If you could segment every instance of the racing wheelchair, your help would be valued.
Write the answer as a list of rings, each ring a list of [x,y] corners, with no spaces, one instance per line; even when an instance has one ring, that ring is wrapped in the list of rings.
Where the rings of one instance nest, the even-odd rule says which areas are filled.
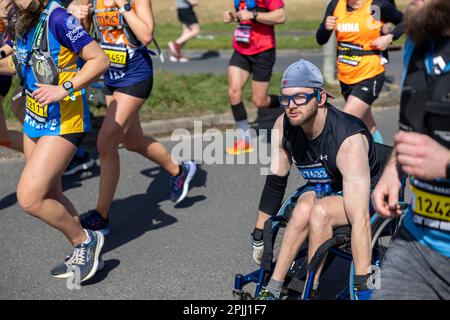
[[[351,251],[351,225],[346,225],[334,229],[332,238],[321,245],[309,263],[308,259],[307,242],[301,247],[289,270],[284,283],[282,294],[284,299],[302,299],[307,300],[311,299],[314,277],[321,263],[325,260],[321,277],[327,272],[334,259],[338,257],[350,262],[350,267],[347,284],[335,296],[336,300],[355,300],[355,295],[353,283],[354,275],[354,266]],[[237,300],[251,300],[257,298],[263,286],[267,284],[274,269],[284,231],[296,205],[298,199],[301,194],[301,186],[285,200],[276,215],[265,222],[263,233],[264,248],[260,269],[245,275],[236,273],[234,283],[233,298]],[[372,237],[372,267],[381,268],[387,250],[393,237],[401,223],[401,218],[386,219],[371,211],[372,215],[370,221]],[[393,147],[376,144],[377,153],[384,159],[384,165],[390,156]],[[402,178],[402,185],[399,195],[399,203],[404,208],[404,191],[406,179]],[[255,284],[256,288],[253,295],[243,288],[249,284]]]

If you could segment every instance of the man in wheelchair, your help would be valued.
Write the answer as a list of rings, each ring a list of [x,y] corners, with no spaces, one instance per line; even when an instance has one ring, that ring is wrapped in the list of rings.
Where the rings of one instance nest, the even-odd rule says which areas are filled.
[[[308,236],[308,261],[312,258],[319,247],[333,236],[333,229],[340,226],[351,225],[351,245],[355,268],[354,287],[357,299],[370,299],[371,291],[367,285],[369,268],[371,263],[370,194],[381,174],[383,163],[381,156],[377,154],[371,133],[360,119],[340,111],[328,103],[327,99],[332,96],[323,89],[324,82],[320,70],[309,61],[300,60],[288,67],[283,76],[281,83],[280,105],[284,108],[285,114],[279,117],[275,123],[272,138],[272,149],[270,173],[267,177],[261,197],[258,216],[253,234],[253,259],[260,264],[263,250],[263,228],[266,221],[277,213],[281,206],[292,162],[297,167],[301,175],[307,182],[302,188],[299,198],[285,231],[275,268],[268,284],[262,289],[258,298],[264,300],[279,299],[285,277],[300,247]],[[316,195],[315,189],[317,184],[329,184],[333,188],[330,195],[319,199]],[[317,272],[314,280],[313,295],[318,289],[321,266]]]

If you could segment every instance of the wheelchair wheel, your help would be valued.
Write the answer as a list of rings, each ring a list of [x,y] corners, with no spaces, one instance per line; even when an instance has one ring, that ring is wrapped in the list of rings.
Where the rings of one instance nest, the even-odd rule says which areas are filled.
[[[386,253],[390,246],[394,235],[399,227],[401,222],[401,218],[387,219],[375,215],[372,217],[371,224],[372,240],[371,244],[372,248],[372,267],[375,267],[377,269],[381,268],[386,255]],[[355,301],[355,295],[353,283],[354,276],[355,270],[353,260],[351,266],[349,279],[349,283],[350,299]]]

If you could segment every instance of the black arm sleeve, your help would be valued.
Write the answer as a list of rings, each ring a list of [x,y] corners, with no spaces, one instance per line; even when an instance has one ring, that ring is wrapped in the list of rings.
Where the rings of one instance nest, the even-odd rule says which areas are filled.
[[[325,27],[325,23],[326,19],[328,16],[332,16],[337,5],[338,0],[332,0],[328,5],[326,9],[325,15],[323,20],[319,27],[319,28],[316,33],[316,40],[319,45],[323,45],[327,43],[331,36],[333,32],[332,30],[328,31]]]
[[[373,2],[373,5],[376,5],[380,7],[380,12],[381,18],[380,16],[381,21],[385,22],[386,23],[392,23],[396,25],[400,24],[403,20],[403,13],[396,8],[393,4],[388,1],[384,0],[377,0]]]
[[[395,28],[391,33],[394,35],[393,41],[399,39],[405,32],[406,26],[403,20],[403,13],[397,9],[393,3],[387,0],[377,0],[373,2],[373,5],[376,5],[380,7],[380,16],[381,14],[380,20],[386,23],[392,23],[397,26]]]
[[[406,23],[407,22],[403,21],[401,23],[397,25],[391,33],[392,33],[394,37],[393,38],[394,41],[400,38],[406,31]]]
[[[263,191],[261,195],[259,206],[259,210],[271,216],[275,216],[280,208],[282,203],[289,175],[285,176],[279,176],[271,174],[267,176],[265,184]]]

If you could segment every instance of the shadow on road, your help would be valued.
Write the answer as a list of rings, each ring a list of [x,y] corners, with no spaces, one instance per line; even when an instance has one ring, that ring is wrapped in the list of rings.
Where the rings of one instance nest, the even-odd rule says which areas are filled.
[[[104,261],[105,265],[103,269],[99,271],[97,271],[94,277],[88,280],[81,285],[86,286],[94,285],[106,279],[110,272],[116,268],[120,265],[120,261],[116,259],[112,259]]]
[[[204,53],[200,56],[198,57],[190,58],[191,61],[195,61],[206,60],[214,58],[218,58],[220,55],[221,54],[217,51],[215,50],[211,50]]]
[[[147,232],[165,227],[177,222],[176,218],[168,214],[161,209],[160,202],[169,200],[170,196],[169,174],[159,167],[155,167],[141,171],[141,174],[153,179],[145,193],[131,196],[123,199],[113,201],[111,209],[110,224],[111,233],[106,239],[103,253],[106,253],[124,245],[140,237]],[[200,187],[206,185],[207,172],[198,166],[196,174],[189,187]],[[195,196],[191,197],[187,196],[176,208],[187,208],[198,202],[206,199],[206,196]]]

